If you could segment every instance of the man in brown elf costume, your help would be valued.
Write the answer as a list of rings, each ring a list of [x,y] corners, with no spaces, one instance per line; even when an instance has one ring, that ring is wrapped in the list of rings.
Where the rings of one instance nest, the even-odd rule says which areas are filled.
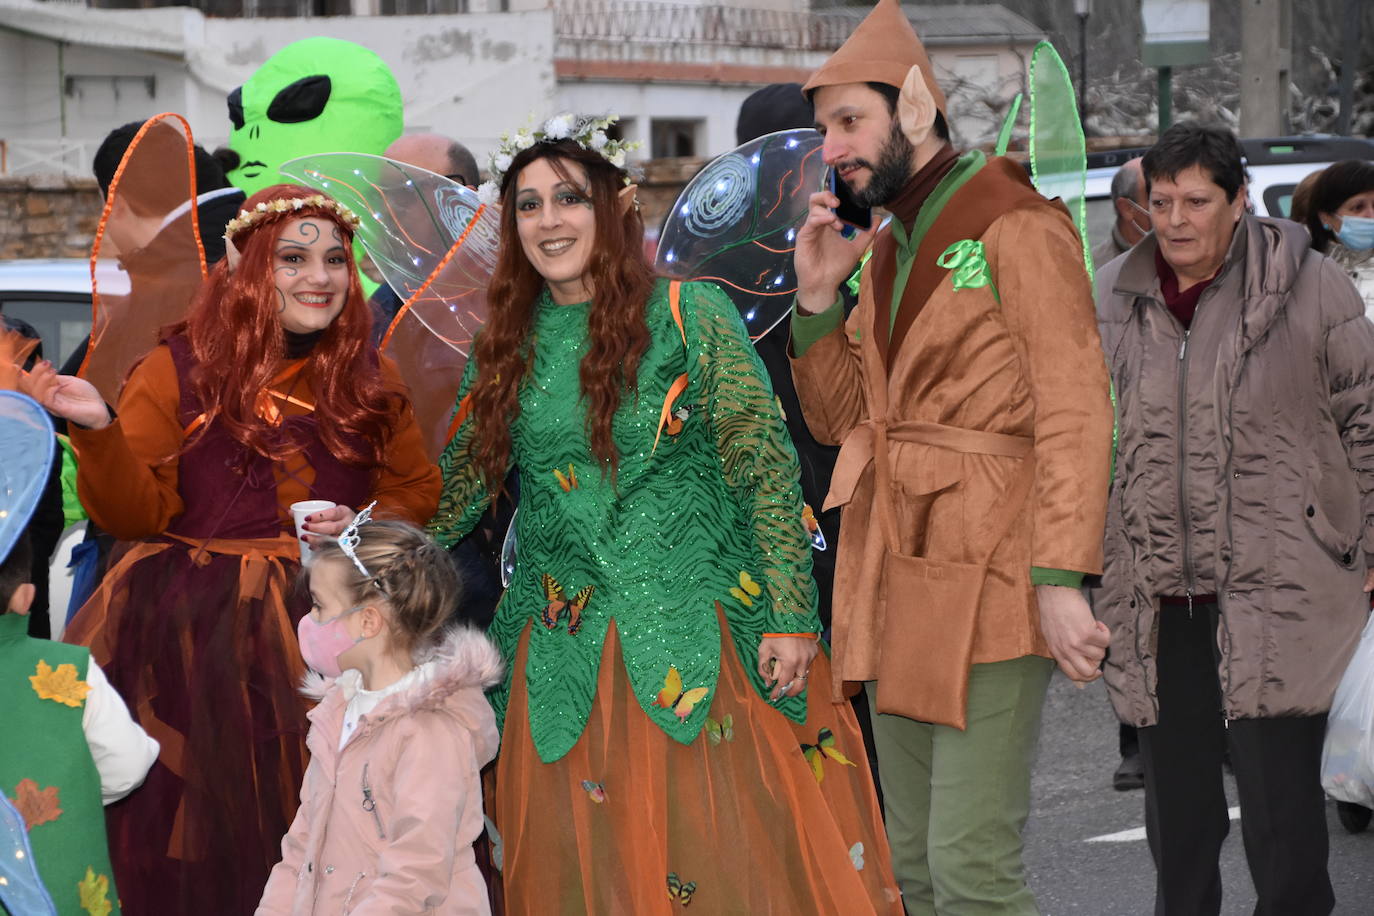
[[[840,202],[828,191],[815,194],[795,251],[799,287],[792,322],[793,373],[807,422],[818,440],[843,444],[826,505],[844,505],[833,605],[835,682],[867,682],[896,874],[909,912],[1036,913],[1021,861],[1021,833],[1029,808],[1030,767],[1053,661],[1079,684],[1097,679],[1109,636],[1080,594],[1082,576],[1100,573],[1113,421],[1108,382],[1080,240],[1064,207],[1037,194],[1018,165],[974,151],[959,156],[949,145],[942,94],[922,45],[895,0],[882,0],[848,40],[806,83],[825,142],[823,155],[860,202],[892,212],[887,229],[853,233],[830,212]],[[872,240],[875,252],[863,275],[859,304],[844,322],[836,292]]]

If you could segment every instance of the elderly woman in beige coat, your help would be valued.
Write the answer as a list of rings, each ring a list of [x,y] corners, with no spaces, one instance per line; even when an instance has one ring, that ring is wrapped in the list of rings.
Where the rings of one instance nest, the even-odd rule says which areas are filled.
[[[1365,624],[1373,578],[1367,571],[1374,548],[1374,332],[1357,293],[1338,265],[1310,249],[1301,226],[1248,215],[1239,143],[1227,130],[1184,124],[1167,131],[1143,160],[1154,232],[1097,274],[1098,313],[1103,343],[1119,397],[1120,437],[1107,526],[1103,586],[1094,607],[1113,632],[1105,676],[1117,714],[1138,729],[1146,779],[1147,831],[1158,872],[1156,913],[1217,914],[1222,899],[1218,855],[1230,825],[1221,774],[1223,753],[1229,748],[1240,799],[1243,838],[1258,897],[1257,914],[1329,914],[1335,904],[1326,866],[1327,834],[1319,772],[1325,718],[1338,680]]]

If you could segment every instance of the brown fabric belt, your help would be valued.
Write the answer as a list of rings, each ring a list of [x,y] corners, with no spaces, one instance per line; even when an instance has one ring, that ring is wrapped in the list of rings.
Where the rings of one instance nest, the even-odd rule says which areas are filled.
[[[845,438],[833,472],[830,491],[824,505],[824,510],[848,504],[863,473],[873,461],[876,447],[886,448],[888,441],[918,443],[961,453],[1023,458],[1033,452],[1034,440],[1030,437],[967,429],[930,422],[906,421],[889,424],[880,420],[868,420],[854,428]]]

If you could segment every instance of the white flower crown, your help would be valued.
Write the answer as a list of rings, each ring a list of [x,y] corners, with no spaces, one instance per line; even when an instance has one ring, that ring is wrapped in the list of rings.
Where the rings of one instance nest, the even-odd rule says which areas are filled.
[[[263,221],[279,215],[298,211],[307,207],[316,207],[334,211],[351,229],[356,230],[360,224],[360,219],[353,211],[329,197],[319,194],[301,198],[279,198],[269,201],[261,201],[251,210],[241,210],[236,217],[226,224],[225,231],[226,239]]]
[[[503,133],[500,137],[501,143],[489,160],[489,171],[492,177],[478,188],[478,195],[484,203],[491,205],[499,201],[501,184],[516,155],[537,143],[571,140],[584,148],[598,153],[617,169],[624,169],[626,164],[626,154],[643,146],[639,141],[625,141],[611,138],[605,131],[620,119],[617,115],[610,114],[600,117],[563,113],[550,118],[539,128],[523,127],[513,135]]]

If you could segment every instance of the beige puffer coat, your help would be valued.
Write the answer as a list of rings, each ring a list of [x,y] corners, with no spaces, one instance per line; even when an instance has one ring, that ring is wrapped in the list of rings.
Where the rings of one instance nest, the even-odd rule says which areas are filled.
[[[1113,631],[1105,681],[1121,720],[1144,727],[1157,722],[1155,649],[1160,595],[1216,594],[1220,605],[1219,675],[1228,719],[1324,713],[1366,620],[1370,597],[1361,591],[1367,563],[1374,551],[1374,329],[1350,280],[1335,263],[1310,250],[1307,236],[1297,223],[1246,216],[1238,226],[1222,272],[1203,296],[1188,334],[1163,304],[1154,263],[1157,244],[1153,234],[1097,273],[1097,302],[1102,341],[1119,399],[1120,435],[1105,538],[1105,572],[1094,602],[1096,613]]]

